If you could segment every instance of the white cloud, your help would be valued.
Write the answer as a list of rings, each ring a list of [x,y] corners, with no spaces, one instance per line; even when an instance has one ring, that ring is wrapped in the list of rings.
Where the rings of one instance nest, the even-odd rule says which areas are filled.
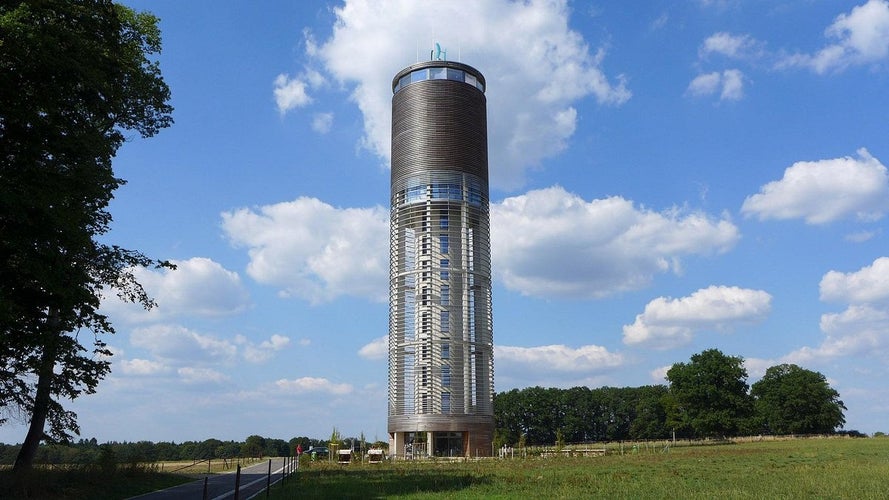
[[[767,370],[772,367],[782,363],[792,363],[792,361],[776,361],[771,359],[753,358],[744,358],[744,367],[747,371],[750,378],[748,382],[752,382],[753,380],[762,378]]]
[[[237,273],[227,270],[218,263],[208,258],[195,257],[187,260],[171,260],[178,267],[174,270],[166,269],[156,270],[137,267],[133,272],[138,282],[142,284],[148,295],[155,299],[158,306],[147,312],[137,304],[125,303],[115,298],[108,298],[103,301],[103,309],[116,316],[131,322],[158,321],[177,316],[193,315],[204,316],[221,316],[243,312],[249,305],[249,296]]]
[[[862,220],[873,220],[881,218],[889,208],[889,176],[884,165],[863,148],[858,150],[858,158],[847,157],[809,162],[798,162],[786,169],[782,180],[770,182],[762,187],[759,193],[746,198],[740,210],[747,216],[756,215],[760,220],[802,218],[809,224],[821,224],[852,216]]]
[[[869,240],[881,233],[879,229],[878,230],[868,231],[859,231],[847,234],[844,238],[848,241],[856,243],[861,243]]]
[[[551,345],[532,347],[523,347],[495,345],[495,359],[499,369],[546,372],[603,372],[621,366],[624,362],[623,356],[617,353],[611,353],[603,346],[589,345],[573,348],[563,345]]]
[[[400,69],[419,60],[428,60],[430,46],[420,42],[435,37],[447,51],[447,58],[471,64],[486,75],[491,175],[493,186],[511,189],[522,185],[525,171],[563,150],[576,127],[576,102],[592,96],[601,104],[620,105],[632,96],[622,76],[610,78],[601,70],[606,53],[604,46],[592,50],[581,34],[569,28],[570,9],[565,0],[540,0],[529,2],[494,0],[483,2],[439,2],[432,6],[409,0],[348,0],[341,6],[333,9],[337,19],[330,39],[318,44],[310,33],[306,34],[307,55],[322,65],[325,71],[351,91],[351,98],[364,115],[364,146],[389,163],[390,146],[391,80]]]
[[[647,304],[642,314],[637,315],[634,323],[623,327],[624,343],[660,349],[672,348],[689,342],[695,333],[710,331],[728,331],[736,325],[761,321],[769,314],[771,307],[771,295],[764,291],[722,286],[712,286],[698,291],[689,296],[676,299],[662,297],[656,298]]]
[[[133,330],[130,336],[131,345],[147,350],[160,359],[173,360],[192,363],[209,362],[229,362],[235,359],[237,351],[236,345],[232,342],[209,335],[201,334],[180,326],[168,325],[155,325]]]
[[[744,75],[740,70],[734,69],[730,69],[722,72],[713,72],[699,75],[692,80],[687,89],[687,93],[696,97],[713,95],[718,93],[721,100],[739,100],[743,97]]]
[[[358,353],[361,357],[372,360],[377,360],[386,359],[388,355],[388,335],[386,335],[375,339],[369,343],[360,348]]]
[[[712,95],[719,90],[721,83],[721,74],[718,72],[712,72],[699,75],[692,80],[688,87],[688,92],[693,95],[698,96]]]
[[[275,382],[275,386],[279,389],[286,392],[299,394],[310,392],[319,392],[340,395],[349,394],[353,392],[353,386],[345,383],[339,384],[334,383],[325,378],[307,377],[303,377],[296,379],[280,379]]]
[[[333,113],[317,113],[313,116],[312,125],[312,129],[317,132],[321,134],[326,134],[331,130],[333,122],[334,117]]]
[[[621,291],[638,289],[648,285],[656,273],[681,271],[680,258],[689,255],[703,255],[724,252],[732,248],[739,238],[737,227],[727,220],[713,220],[705,214],[672,210],[661,213],[636,208],[631,201],[618,197],[587,201],[557,186],[506,199],[491,206],[492,253],[496,268],[496,277],[509,288],[526,295],[601,298]]]
[[[248,247],[250,259],[247,269],[248,274],[259,282],[280,287],[282,295],[299,297],[318,304],[345,295],[363,297],[382,302],[387,300],[389,212],[381,207],[362,209],[353,208],[339,209],[313,198],[302,197],[294,201],[263,206],[256,209],[244,208],[222,214],[224,231],[234,245]]]
[[[291,343],[288,337],[276,334],[273,334],[268,341],[266,340],[257,345],[249,342],[243,337],[239,337],[238,341],[244,343],[243,356],[246,361],[253,363],[261,363],[273,357],[275,352],[279,351],[285,348]]]
[[[822,314],[820,326],[826,336],[820,345],[814,348],[806,346],[792,352],[783,358],[783,362],[790,362],[799,364],[827,361],[842,357],[870,355],[883,356],[889,354],[889,311],[872,307],[868,305],[852,305],[841,313]]]
[[[824,301],[846,302],[851,304],[886,303],[889,299],[889,257],[879,257],[871,265],[851,273],[844,273],[836,271],[830,271],[824,275],[820,283],[820,298]]]
[[[284,114],[290,110],[304,106],[312,102],[312,98],[306,92],[307,83],[297,78],[292,79],[286,74],[279,74],[274,81],[274,96],[279,113]]]
[[[736,69],[732,69],[723,71],[722,82],[722,90],[720,94],[720,100],[740,100],[743,96],[743,91],[744,77],[742,72]]]
[[[649,372],[652,381],[657,384],[664,384],[666,379],[666,375],[670,368],[672,368],[672,365],[666,365],[654,369]]]
[[[118,363],[114,363],[115,367],[115,371],[118,367],[122,373],[128,375],[135,375],[139,376],[148,375],[152,375],[167,371],[167,367],[162,363],[157,361],[137,358],[138,359],[123,360]]]
[[[825,31],[825,35],[835,41],[814,54],[796,54],[787,57],[778,63],[778,67],[789,67],[793,66],[806,67],[820,74],[832,71],[841,71],[850,66],[878,63],[886,60],[889,55],[889,2],[882,0],[870,0],[864,4],[855,7],[848,13],[840,14]]]
[[[712,54],[716,54],[736,59],[754,58],[762,54],[762,50],[761,43],[758,42],[749,35],[735,35],[725,32],[720,32],[712,35],[705,40],[699,50],[699,57],[706,58]]]
[[[714,220],[702,213],[685,213],[675,209],[660,213],[638,209],[630,202],[617,197],[587,202],[559,187],[554,187],[507,199],[492,206],[492,247],[497,266],[496,277],[510,288],[528,295],[547,296],[603,297],[620,291],[637,289],[648,285],[656,272],[681,272],[681,258],[687,255],[705,255],[730,250],[739,238],[738,229],[728,220]],[[387,298],[389,214],[384,208],[358,209],[338,209],[313,198],[301,198],[296,201],[223,213],[223,228],[234,245],[248,246],[250,258],[247,273],[259,282],[280,287],[282,295],[299,297],[318,304],[345,295],[363,297],[382,302]]]
[[[841,357],[859,355],[886,356],[889,352],[889,277],[889,257],[879,257],[872,264],[855,272],[849,273],[830,271],[823,276],[820,285],[821,300],[844,302],[851,304],[841,313],[826,313],[821,316],[820,327],[825,336],[820,345],[814,348],[806,346],[785,356],[785,362],[803,363],[808,362],[827,361]]]
[[[183,367],[176,370],[184,383],[189,384],[203,384],[207,383],[218,384],[228,381],[229,377],[215,370],[209,368]]]

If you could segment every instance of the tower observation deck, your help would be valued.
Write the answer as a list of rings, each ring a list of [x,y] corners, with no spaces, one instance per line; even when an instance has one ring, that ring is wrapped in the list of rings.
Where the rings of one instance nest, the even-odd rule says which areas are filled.
[[[459,62],[432,60],[411,65],[394,76],[392,105],[388,429],[391,453],[399,457],[422,456],[491,456],[494,427],[493,406],[493,347],[486,104],[484,76],[477,70]]]

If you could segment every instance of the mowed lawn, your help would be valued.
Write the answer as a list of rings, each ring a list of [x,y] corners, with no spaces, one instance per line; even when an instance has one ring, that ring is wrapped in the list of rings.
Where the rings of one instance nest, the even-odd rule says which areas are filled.
[[[341,466],[315,463],[301,469],[297,478],[272,487],[272,498],[416,498],[719,498],[889,498],[889,438],[850,439],[846,438],[827,438],[676,447],[665,451],[663,446],[620,449],[609,444],[609,455],[602,457],[515,458],[463,462],[423,461]]]

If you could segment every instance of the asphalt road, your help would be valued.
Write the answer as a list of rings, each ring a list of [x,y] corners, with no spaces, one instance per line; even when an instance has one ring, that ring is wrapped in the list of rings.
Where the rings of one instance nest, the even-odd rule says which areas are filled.
[[[207,475],[207,493],[204,497],[204,479],[198,480],[174,487],[134,497],[128,500],[201,500],[205,498],[209,500],[223,500],[236,498],[234,494],[236,479],[236,473]],[[256,495],[264,490],[268,483],[269,461],[267,460],[241,469],[238,500],[246,500]],[[273,485],[281,481],[284,458],[272,458],[271,463],[271,481]],[[295,479],[296,475],[290,475],[287,480]]]

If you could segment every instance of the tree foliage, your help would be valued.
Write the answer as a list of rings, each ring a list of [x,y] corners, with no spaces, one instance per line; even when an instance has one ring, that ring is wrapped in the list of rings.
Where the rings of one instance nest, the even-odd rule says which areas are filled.
[[[847,409],[839,398],[839,393],[830,386],[824,376],[820,373],[805,369],[793,364],[781,364],[768,369],[762,379],[752,385],[751,390],[756,411],[757,423],[761,425],[764,431],[773,434],[812,434],[831,433],[845,423],[843,410]]]
[[[668,408],[670,423],[676,425],[678,431],[690,431],[696,437],[713,437],[734,435],[740,430],[752,413],[752,403],[748,393],[747,376],[742,357],[727,356],[717,349],[709,349],[698,354],[692,355],[689,363],[676,363],[667,371],[667,378],[670,383],[670,394]]]
[[[65,440],[78,431],[75,414],[63,408],[62,401],[95,392],[98,382],[110,371],[110,353],[100,335],[114,331],[107,317],[98,312],[103,291],[114,290],[121,298],[150,307],[153,303],[132,275],[134,267],[164,265],[136,252],[98,241],[109,229],[112,218],[107,208],[115,190],[125,182],[113,173],[112,160],[130,130],[148,138],[172,123],[169,90],[156,63],[147,58],[161,49],[156,17],[101,0],[45,0],[38,2],[5,2],[0,5],[0,235],[0,403],[5,415],[20,414],[30,418],[31,425],[16,467],[29,467],[47,425],[48,437]]]
[[[498,437],[502,444],[553,445],[560,435],[566,443],[664,438],[668,435],[664,423],[665,411],[661,400],[668,390],[664,385],[616,388],[606,387],[591,389],[584,386],[567,389],[533,387],[519,390],[515,389],[495,395],[494,404],[495,423]]]

